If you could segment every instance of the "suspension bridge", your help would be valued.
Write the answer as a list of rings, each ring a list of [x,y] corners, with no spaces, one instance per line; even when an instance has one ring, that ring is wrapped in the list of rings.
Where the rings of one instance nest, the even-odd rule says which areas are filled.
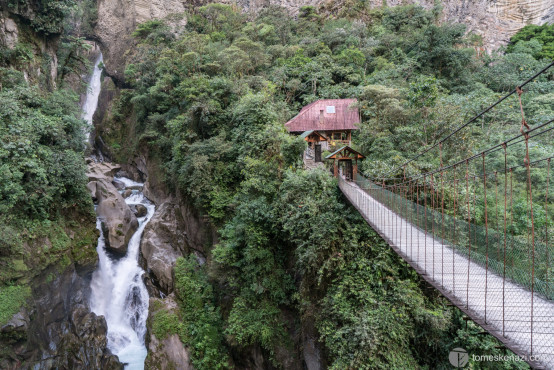
[[[554,207],[549,193],[552,155],[534,160],[531,148],[553,143],[545,134],[554,129],[554,119],[531,126],[526,122],[524,105],[522,101],[523,87],[533,81],[553,66],[553,62],[505,96],[434,144],[383,176],[371,179],[358,175],[353,182],[338,175],[340,189],[371,227],[409,264],[426,280],[473,320],[534,368],[554,369],[554,283],[552,267],[554,261],[549,232],[552,222],[547,209]],[[448,141],[512,95],[518,98],[522,119],[519,132],[497,144],[450,164],[443,163],[443,148]],[[434,170],[409,176],[405,174],[410,164],[423,155],[436,155],[440,160],[440,166]]]

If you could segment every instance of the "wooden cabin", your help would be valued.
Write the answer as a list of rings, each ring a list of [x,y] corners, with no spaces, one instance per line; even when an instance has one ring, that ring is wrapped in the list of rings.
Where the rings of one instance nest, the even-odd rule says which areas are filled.
[[[321,153],[322,155],[322,142],[326,142],[328,139],[324,136],[316,131],[311,130],[307,131],[300,135],[308,144],[307,152],[307,156],[313,158],[315,162],[322,162]]]
[[[358,101],[355,99],[324,99],[318,100],[302,108],[298,115],[288,121],[285,125],[286,129],[291,133],[299,135],[308,132],[316,132],[327,140],[319,142],[323,150],[331,150],[339,147],[351,145],[351,132],[358,129],[357,125],[360,123],[360,116],[358,108],[354,106]]]
[[[355,181],[357,176],[358,168],[358,160],[361,160],[365,158],[362,154],[358,152],[347,146],[344,146],[324,158],[328,160],[333,160],[334,176],[338,178],[340,171],[344,175],[345,179],[351,181]]]

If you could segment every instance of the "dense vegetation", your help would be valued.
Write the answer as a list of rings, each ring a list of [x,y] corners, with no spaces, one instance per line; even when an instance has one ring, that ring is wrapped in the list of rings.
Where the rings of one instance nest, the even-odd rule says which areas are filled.
[[[73,262],[95,261],[96,255],[93,246],[96,238],[92,203],[86,188],[85,163],[84,159],[86,124],[81,118],[76,91],[80,91],[81,85],[56,90],[50,69],[52,56],[40,49],[41,42],[46,42],[50,36],[55,38],[63,29],[63,23],[75,1],[46,2],[34,2],[38,9],[29,9],[27,1],[11,1],[8,5],[13,12],[37,11],[29,27],[23,22],[19,26],[18,43],[12,48],[0,45],[0,302],[0,325],[4,324],[29,299],[31,280],[49,266],[61,272]],[[83,71],[86,61],[79,55],[80,65],[64,63],[63,46],[59,57],[65,70],[58,81],[60,85],[65,85],[63,77]],[[75,51],[75,59],[83,49],[82,40],[74,39],[63,44]]]
[[[45,35],[56,34],[60,34],[64,28],[64,23],[66,16],[70,14],[72,7],[76,5],[76,0],[60,0],[56,1],[42,0],[8,0],[7,3],[9,10],[17,14],[30,15],[30,26],[34,31]]]
[[[241,364],[249,350],[259,346],[275,366],[286,367],[299,343],[295,333],[310,322],[316,330],[330,368],[446,368],[449,349],[456,344],[478,353],[499,353],[495,339],[474,335],[479,330],[473,325],[465,328],[459,311],[446,307],[435,292],[425,290],[418,278],[346,204],[328,172],[301,170],[303,142],[285,133],[282,124],[306,104],[318,98],[359,98],[364,119],[354,145],[370,158],[362,168],[369,177],[385,173],[404,161],[407,155],[436,142],[444,131],[456,126],[544,65],[535,40],[519,40],[507,55],[477,56],[474,48],[481,45],[478,37],[465,34],[464,26],[437,23],[438,10],[427,11],[417,6],[365,9],[357,17],[327,18],[310,7],[302,8],[297,20],[278,8],[265,9],[254,20],[222,4],[211,4],[192,11],[185,30],[178,35],[161,20],[140,24],[134,34],[138,47],[124,74],[131,88],[123,90],[113,112],[112,121],[102,134],[115,159],[123,162],[147,147],[150,156],[162,164],[166,183],[195,202],[220,229],[220,239],[206,265],[198,269],[190,258],[176,265],[177,293],[183,304],[178,321],[160,314],[159,332],[176,331],[192,351],[193,363],[199,368],[222,368]],[[477,127],[463,140],[458,140],[444,159],[450,160],[495,141],[494,135],[508,135],[508,122],[517,121],[515,101],[485,120],[487,131]],[[525,98],[538,122],[552,114],[550,73],[534,84]],[[438,166],[438,156],[429,156],[411,165],[410,175]],[[518,368],[522,364],[504,363],[505,368]],[[126,132],[137,132],[136,138],[126,136]],[[192,313],[202,307],[206,314]]]
[[[554,24],[545,24],[540,26],[536,25],[530,25],[526,26],[511,38],[507,51],[512,52],[522,48],[530,49],[532,51],[532,55],[537,59],[554,59]]]

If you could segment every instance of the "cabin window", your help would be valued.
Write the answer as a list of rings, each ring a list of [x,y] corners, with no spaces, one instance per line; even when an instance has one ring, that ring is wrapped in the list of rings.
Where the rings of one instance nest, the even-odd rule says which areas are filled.
[[[341,132],[334,132],[332,136],[332,139],[335,140],[346,140],[346,134]]]
[[[335,106],[326,106],[326,112],[329,114],[334,114],[335,112]]]
[[[320,111],[319,119],[320,123],[323,123],[324,119],[324,112],[325,111],[321,110]]]

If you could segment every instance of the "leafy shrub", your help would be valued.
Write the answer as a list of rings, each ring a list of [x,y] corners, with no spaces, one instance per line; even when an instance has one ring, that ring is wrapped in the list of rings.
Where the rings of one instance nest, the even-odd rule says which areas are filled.
[[[48,34],[58,34],[62,32],[65,18],[76,4],[76,0],[61,0],[57,1],[43,0],[8,0],[8,6],[14,12],[25,15],[31,13],[30,23],[32,28],[37,32]]]
[[[191,349],[192,363],[196,369],[220,369],[229,368],[229,358],[222,341],[222,322],[219,309],[215,307],[212,287],[209,283],[203,268],[199,267],[194,255],[190,255],[187,259],[183,258],[178,259],[174,268],[175,276],[175,288],[181,304],[182,329],[180,333],[181,341]],[[164,314],[163,320],[158,320],[159,324],[155,327],[157,331],[167,333],[176,330],[178,326],[174,317]]]
[[[31,293],[29,288],[24,286],[7,286],[5,287],[0,287],[0,325],[4,325],[14,314],[18,312],[23,304],[24,304]]]
[[[533,56],[537,59],[547,59],[551,60],[554,59],[554,24],[545,24],[543,25],[527,25],[510,38],[510,43],[507,48],[507,52],[510,53],[515,52],[518,47],[522,47],[532,41],[536,43],[539,47],[536,47],[530,50]]]

